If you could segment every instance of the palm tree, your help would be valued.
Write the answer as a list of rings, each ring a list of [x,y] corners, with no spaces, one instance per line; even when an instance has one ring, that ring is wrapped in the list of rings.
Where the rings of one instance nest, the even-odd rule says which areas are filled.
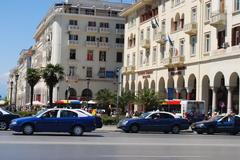
[[[120,97],[119,98],[119,105],[121,108],[123,112],[124,110],[126,105],[127,106],[133,103],[134,103],[135,97],[135,93],[130,91],[124,91],[126,92],[122,92]]]
[[[136,103],[143,106],[143,111],[148,110],[150,110],[159,105],[159,99],[157,94],[155,94],[155,92],[153,90],[149,89],[145,89],[140,91],[139,91],[136,97]]]
[[[39,69],[32,68],[28,68],[27,71],[26,79],[28,83],[30,86],[30,95],[31,93],[30,100],[30,107],[32,106],[33,102],[34,87],[38,82],[41,78],[41,74]]]
[[[116,97],[112,92],[107,89],[101,89],[103,90],[99,90],[96,95],[96,99],[98,103],[99,104],[107,109],[108,113],[109,116],[111,111],[111,108],[108,107],[109,105],[114,104],[115,97]]]
[[[62,66],[58,64],[54,65],[52,64],[48,64],[42,71],[42,77],[44,80],[49,89],[49,104],[52,105],[52,101],[53,89],[59,81],[63,80],[64,76],[64,74],[63,70],[64,70]]]

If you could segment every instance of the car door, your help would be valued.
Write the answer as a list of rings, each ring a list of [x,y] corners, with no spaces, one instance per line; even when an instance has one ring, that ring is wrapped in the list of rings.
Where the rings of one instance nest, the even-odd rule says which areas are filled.
[[[234,117],[232,116],[229,116],[225,117],[217,122],[217,127],[216,127],[218,132],[228,132],[234,129]]]
[[[58,120],[59,128],[60,132],[67,132],[71,131],[72,127],[75,123],[76,119],[77,121],[78,115],[78,114],[72,111],[68,110],[61,110],[60,112],[60,116]]]
[[[59,130],[58,119],[57,115],[59,110],[50,110],[48,111],[47,111],[39,117],[36,123],[36,131],[41,132],[58,132]]]
[[[159,120],[160,114],[158,113],[153,113],[153,114],[149,116],[149,117],[145,119],[143,123],[141,128],[144,130],[149,131],[155,131],[159,130]]]

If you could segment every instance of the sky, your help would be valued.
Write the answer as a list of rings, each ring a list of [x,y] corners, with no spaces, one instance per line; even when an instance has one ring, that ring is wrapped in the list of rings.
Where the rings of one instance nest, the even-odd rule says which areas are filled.
[[[7,83],[9,71],[14,68],[17,64],[18,57],[22,49],[27,49],[31,47],[34,43],[33,35],[34,35],[37,26],[46,14],[50,7],[54,5],[54,3],[62,2],[64,0],[8,0],[6,1],[2,1],[0,7],[0,55],[0,95],[3,99],[7,94]],[[132,0],[124,0],[124,2],[129,2]],[[119,0],[112,0],[117,1]]]

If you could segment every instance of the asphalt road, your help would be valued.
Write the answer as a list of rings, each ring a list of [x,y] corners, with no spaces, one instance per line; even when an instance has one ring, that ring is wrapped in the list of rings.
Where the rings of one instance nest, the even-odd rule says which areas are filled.
[[[141,133],[135,134],[100,130],[92,133],[86,133],[81,137],[74,137],[67,134],[37,134],[30,136],[26,136],[19,134],[13,135],[11,131],[0,131],[0,160],[238,160],[240,156],[240,135],[233,136],[224,134],[212,135],[199,135],[187,132],[178,135],[155,133]]]

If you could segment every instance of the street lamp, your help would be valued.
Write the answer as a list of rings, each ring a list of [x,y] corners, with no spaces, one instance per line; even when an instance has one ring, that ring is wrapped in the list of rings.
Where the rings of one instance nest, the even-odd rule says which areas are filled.
[[[17,103],[17,83],[18,85],[17,81],[18,83],[19,74],[16,73],[15,76],[15,99],[14,97],[15,101],[15,107],[16,107]],[[15,109],[16,109],[16,108],[15,108]]]
[[[13,85],[13,81],[10,81],[10,102],[9,102],[11,106],[12,102],[12,95]]]
[[[88,101],[90,97],[89,96],[89,91],[90,79],[88,78],[86,79],[87,83],[87,101]]]

